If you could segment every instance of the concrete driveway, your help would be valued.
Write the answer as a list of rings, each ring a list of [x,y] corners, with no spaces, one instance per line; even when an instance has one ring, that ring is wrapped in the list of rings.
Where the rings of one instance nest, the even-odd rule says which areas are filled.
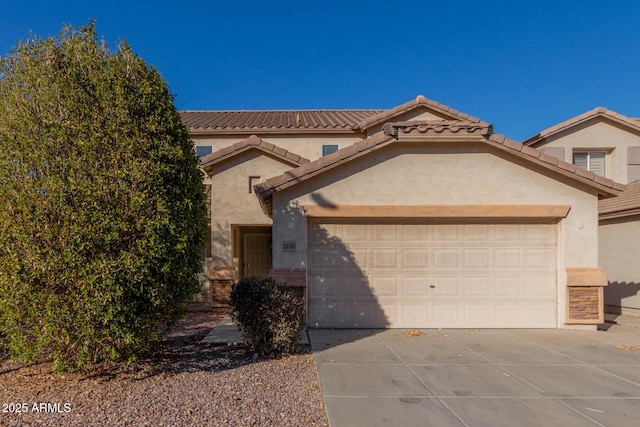
[[[310,329],[309,334],[328,416],[332,427],[380,426],[546,426],[623,426],[638,425],[640,418],[640,352],[618,346],[640,346],[640,329],[615,325],[607,331],[525,330],[421,330],[415,333],[405,330],[336,330]]]

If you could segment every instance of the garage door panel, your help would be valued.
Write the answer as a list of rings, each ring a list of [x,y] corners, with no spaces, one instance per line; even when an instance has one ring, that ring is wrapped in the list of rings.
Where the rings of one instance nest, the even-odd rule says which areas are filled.
[[[464,241],[469,242],[486,242],[492,238],[492,229],[491,225],[487,224],[468,224],[463,226],[463,231]]]
[[[430,311],[427,304],[423,303],[408,303],[401,306],[402,314],[401,323],[407,328],[420,328],[424,325],[433,323],[429,316]]]
[[[494,242],[522,242],[521,230],[522,226],[519,224],[504,224],[499,227],[494,228]]]
[[[337,282],[341,293],[345,300],[358,300],[362,301],[369,300],[375,300],[375,295],[371,284],[372,280],[371,278],[361,277],[353,277],[345,276],[339,278]]]
[[[524,325],[523,304],[519,303],[497,303],[494,305],[495,317],[495,322],[497,327],[507,327],[522,326]]]
[[[371,276],[370,281],[372,285],[372,289],[373,293],[377,296],[382,296],[393,297],[401,294],[399,286],[399,277],[395,276]]]
[[[462,232],[461,225],[440,225],[433,227],[432,225],[433,230],[434,242],[460,242],[462,239]]]
[[[522,265],[522,256],[520,248],[494,248],[494,268],[500,270],[516,270],[521,269]]]
[[[549,224],[360,224],[333,224],[321,233],[314,229],[325,225],[310,225],[310,235],[322,240],[309,242],[309,319],[321,320],[319,326],[330,327],[449,327],[552,327],[556,325],[556,226]]]
[[[427,297],[429,288],[428,280],[427,276],[404,276],[402,284],[402,296],[407,297]]]
[[[370,228],[368,225],[360,224],[341,224],[341,234],[347,242],[351,242],[355,243],[360,242],[366,242],[370,241]]]
[[[492,268],[492,252],[490,248],[468,248],[463,250],[463,268],[466,269],[487,269],[487,270]]]
[[[519,298],[523,296],[522,278],[519,276],[496,276],[494,279],[494,296],[497,298]]]
[[[492,281],[490,276],[466,276],[463,278],[462,295],[464,297],[473,297],[488,298],[492,297]]]
[[[456,270],[460,269],[462,264],[461,260],[462,256],[462,250],[455,248],[433,248],[433,269],[438,270],[454,269]]]
[[[525,325],[539,325],[536,327],[542,327],[551,328],[556,327],[556,312],[557,310],[555,304],[542,302],[540,303],[530,303],[523,307],[523,311],[525,316]]]
[[[372,251],[372,261],[370,267],[372,269],[389,269],[398,270],[400,267],[399,259],[400,261],[400,252],[398,248],[388,248],[384,249],[374,248]]]
[[[317,327],[322,327],[327,324],[334,325],[331,327],[344,328],[382,328],[387,327],[389,323],[383,315],[381,314],[377,304],[369,302],[328,303],[327,303],[321,302],[310,308],[309,315],[309,323]]]
[[[493,304],[490,302],[479,303],[481,302],[469,302],[464,305],[464,313],[463,324],[468,326],[472,324],[480,328],[487,327],[491,327],[495,324],[493,310]]]
[[[374,225],[371,227],[372,235],[372,242],[399,242],[401,235],[401,226],[397,225],[380,224],[378,225]]]
[[[525,286],[524,284],[525,297],[532,298],[554,298],[556,293],[555,276],[548,275],[546,276],[530,276],[524,278]]]
[[[555,235],[549,233],[548,230],[549,226],[542,224],[532,224],[525,227],[523,227],[524,231],[524,241],[531,243],[544,243],[555,244]]]
[[[402,231],[402,241],[407,243],[414,242],[419,242],[424,243],[432,240],[432,229],[429,225],[423,224],[406,224],[401,227]]]
[[[528,248],[524,250],[525,268],[529,270],[539,269],[550,270],[555,270],[556,260],[556,253],[555,248]]]
[[[457,303],[453,302],[451,303],[440,303],[431,307],[433,315],[432,323],[433,327],[448,328],[454,328],[463,327],[462,316],[463,318],[462,307]]]
[[[432,284],[428,286],[430,290],[433,299],[442,298],[459,297],[462,295],[461,284],[462,277],[455,275],[457,276],[434,276],[428,281]]]
[[[429,264],[429,252],[428,248],[421,247],[417,248],[406,248],[401,250],[401,268],[405,270],[410,269],[426,269]]]

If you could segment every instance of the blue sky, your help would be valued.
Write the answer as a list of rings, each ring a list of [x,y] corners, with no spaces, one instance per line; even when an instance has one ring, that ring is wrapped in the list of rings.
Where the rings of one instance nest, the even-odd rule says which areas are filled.
[[[28,2],[4,1],[0,4],[0,54],[7,54],[19,39],[28,39],[30,31],[42,37],[58,34],[63,24],[82,25],[95,18],[98,32],[113,47],[123,38],[168,81],[179,109],[389,108],[415,98],[418,93],[494,124],[495,131],[520,141],[552,125],[600,105],[631,117],[640,117],[640,1],[562,1],[418,1],[414,2],[362,1],[201,1],[159,2],[111,0],[104,2],[32,0]]]

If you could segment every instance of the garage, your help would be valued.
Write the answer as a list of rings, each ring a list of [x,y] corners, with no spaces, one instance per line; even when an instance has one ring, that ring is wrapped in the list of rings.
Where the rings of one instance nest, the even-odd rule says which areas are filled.
[[[482,223],[474,224],[402,222],[344,222],[324,223],[311,221],[309,225],[308,274],[308,296],[309,324],[318,327],[357,328],[367,327],[426,328],[488,328],[557,327],[557,252],[556,245],[557,223],[504,224]]]
[[[620,195],[620,185],[492,133],[491,126],[480,123],[426,121],[387,123],[381,133],[255,186],[256,193],[265,213],[273,218],[273,267],[269,274],[280,282],[303,287],[306,296],[307,324],[311,327],[359,328],[521,328],[594,327],[603,321],[603,288],[607,283],[606,276],[598,266],[598,199]]]

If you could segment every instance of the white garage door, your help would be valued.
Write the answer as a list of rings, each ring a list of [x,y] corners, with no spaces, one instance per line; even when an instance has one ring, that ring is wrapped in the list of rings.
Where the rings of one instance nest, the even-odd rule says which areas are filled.
[[[556,327],[556,226],[552,224],[430,224],[350,223],[322,224],[309,222],[309,260],[308,316],[309,326],[355,328],[374,327],[421,328],[438,327],[447,328]]]

